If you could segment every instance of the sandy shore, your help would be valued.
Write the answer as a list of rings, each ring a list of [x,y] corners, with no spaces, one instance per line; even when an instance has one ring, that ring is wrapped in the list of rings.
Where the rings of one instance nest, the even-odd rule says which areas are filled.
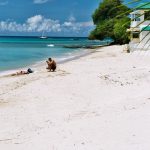
[[[99,49],[90,55],[59,65],[56,72],[48,72],[42,67],[38,69],[38,71],[33,74],[14,77],[0,77],[0,150],[148,150],[150,147],[149,139],[150,139],[150,70],[150,56],[142,53],[132,53],[128,54],[122,52],[122,46],[110,46]]]

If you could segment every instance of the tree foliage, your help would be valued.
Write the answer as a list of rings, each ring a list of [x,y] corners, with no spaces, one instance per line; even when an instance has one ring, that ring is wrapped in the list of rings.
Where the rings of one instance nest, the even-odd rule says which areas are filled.
[[[115,43],[123,44],[129,41],[128,34],[127,36],[126,30],[129,26],[130,22],[129,18],[127,17],[129,12],[129,8],[126,6],[122,4],[121,0],[104,0],[95,11],[92,16],[94,24],[96,25],[96,28],[90,33],[89,38],[90,39],[99,39],[101,40],[107,37],[109,37],[115,40]]]
[[[129,26],[125,23],[130,21],[130,19],[128,18],[124,18],[119,20],[115,23],[114,28],[114,34],[115,42],[120,44],[124,44],[129,42],[129,36],[127,32],[126,31],[128,27]]]

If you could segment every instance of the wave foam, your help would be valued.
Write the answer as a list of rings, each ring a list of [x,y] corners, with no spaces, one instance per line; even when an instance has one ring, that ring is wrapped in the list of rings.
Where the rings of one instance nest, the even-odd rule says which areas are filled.
[[[56,45],[52,44],[48,44],[47,47],[54,47]]]

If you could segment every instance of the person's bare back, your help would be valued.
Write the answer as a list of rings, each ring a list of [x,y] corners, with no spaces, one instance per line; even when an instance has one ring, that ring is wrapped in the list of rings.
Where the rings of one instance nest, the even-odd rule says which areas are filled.
[[[51,72],[51,70],[54,71],[56,70],[56,62],[50,58],[49,57],[48,61],[46,61],[48,65],[48,67],[46,69],[50,70]]]

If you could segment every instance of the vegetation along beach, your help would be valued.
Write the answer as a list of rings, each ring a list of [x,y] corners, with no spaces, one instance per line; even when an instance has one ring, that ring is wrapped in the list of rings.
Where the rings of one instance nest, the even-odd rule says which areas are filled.
[[[150,147],[150,113],[149,109],[150,105],[150,26],[150,2],[142,0],[127,1],[113,0],[93,1],[67,0],[61,1],[35,0],[28,2],[24,0],[14,0],[16,4],[9,0],[7,1],[0,1],[1,12],[0,27],[0,150],[104,150],[148,150]],[[55,65],[54,70],[50,65],[51,60]]]

